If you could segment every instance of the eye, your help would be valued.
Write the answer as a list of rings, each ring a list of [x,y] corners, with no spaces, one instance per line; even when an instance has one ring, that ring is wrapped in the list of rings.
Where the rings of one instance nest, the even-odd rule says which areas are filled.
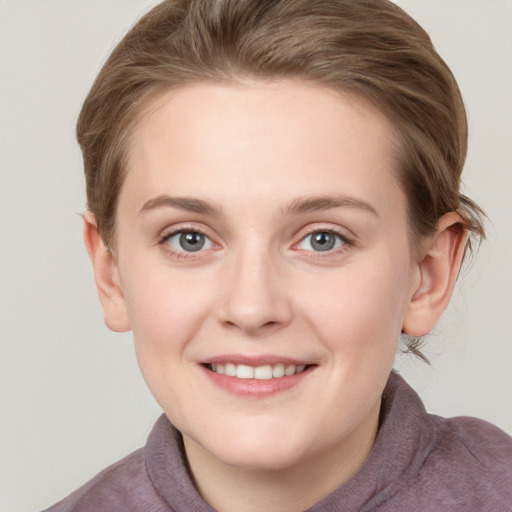
[[[212,248],[213,244],[211,240],[205,235],[196,231],[179,231],[164,237],[164,242],[168,244],[175,252],[184,252],[188,253],[195,252]]]
[[[297,247],[304,250],[319,252],[327,252],[339,248],[346,243],[346,240],[339,234],[329,231],[316,231],[311,233],[301,240]]]

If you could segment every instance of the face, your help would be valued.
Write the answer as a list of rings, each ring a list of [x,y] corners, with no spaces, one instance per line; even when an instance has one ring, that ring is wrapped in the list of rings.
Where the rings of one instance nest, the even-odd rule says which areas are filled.
[[[287,468],[311,459],[346,452],[356,439],[376,430],[381,393],[390,372],[407,309],[417,285],[418,270],[408,240],[406,200],[395,175],[393,132],[385,116],[360,99],[318,87],[291,82],[225,86],[199,84],[168,93],[151,106],[132,136],[127,177],[119,199],[117,222],[117,276],[129,327],[133,330],[138,360],[146,381],[164,411],[183,434],[187,449],[192,447],[225,464],[250,468]]]

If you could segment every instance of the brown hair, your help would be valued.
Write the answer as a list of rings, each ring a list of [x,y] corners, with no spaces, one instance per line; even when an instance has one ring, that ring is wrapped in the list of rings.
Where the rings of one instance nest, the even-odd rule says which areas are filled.
[[[339,90],[353,92],[372,102],[385,113],[395,127],[400,143],[399,179],[408,199],[410,225],[414,241],[434,232],[439,218],[447,212],[457,211],[461,214],[463,227],[472,234],[483,237],[482,212],[478,206],[460,192],[460,178],[467,150],[467,123],[464,105],[456,82],[450,70],[435,50],[426,32],[400,8],[385,0],[165,0],[140,19],[114,50],[99,74],[85,102],[77,124],[77,137],[83,153],[89,210],[95,215],[99,230],[107,246],[115,246],[115,220],[116,204],[123,182],[129,136],[139,116],[152,99],[169,89],[200,81],[235,82],[247,79],[300,79]]]

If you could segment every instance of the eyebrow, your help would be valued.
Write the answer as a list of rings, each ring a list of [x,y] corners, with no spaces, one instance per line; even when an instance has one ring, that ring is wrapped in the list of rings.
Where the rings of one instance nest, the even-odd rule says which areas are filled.
[[[287,205],[283,210],[283,215],[293,215],[325,210],[333,208],[343,207],[348,208],[360,209],[371,213],[378,217],[378,213],[372,205],[360,199],[350,196],[341,195],[341,196],[323,196],[308,196],[297,198]]]
[[[200,214],[220,216],[220,207],[215,206],[208,202],[200,199],[185,197],[174,197],[163,195],[146,201],[139,212],[140,215],[148,211],[163,207],[170,207],[180,209],[186,211]]]
[[[300,197],[292,201],[282,209],[283,216],[301,214],[341,207],[359,209],[370,212],[376,216],[379,216],[376,210],[367,202],[351,196],[310,196]],[[190,212],[206,215],[221,216],[221,208],[209,202],[200,199],[187,197],[175,197],[163,195],[146,201],[139,212],[139,216],[148,211],[164,207],[168,207],[175,208]]]

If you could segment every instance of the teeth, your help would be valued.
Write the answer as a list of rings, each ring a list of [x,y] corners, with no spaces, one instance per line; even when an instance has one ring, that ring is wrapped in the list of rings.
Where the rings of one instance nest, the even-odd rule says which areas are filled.
[[[279,378],[284,376],[285,374],[285,368],[283,364],[277,364],[279,365],[275,365],[272,370],[272,374],[273,378]]]
[[[235,365],[231,363],[227,363],[224,368],[224,370],[225,374],[232,377],[236,376],[236,365]]]
[[[294,365],[287,365],[285,369],[285,376],[290,376],[295,374],[296,370],[296,366]]]
[[[238,365],[236,368],[236,377],[240,379],[250,379],[254,378],[254,368],[250,366],[242,365]]]
[[[263,380],[267,380],[272,378],[273,376],[272,366],[268,365],[264,366],[254,368],[254,378],[256,379]]]
[[[282,364],[270,365],[266,365],[255,367],[239,364],[228,363],[224,364],[211,364],[210,367],[213,372],[241,379],[248,379],[269,380],[273,378],[280,378],[286,376],[290,376],[301,373],[306,369],[306,365],[286,365]]]

